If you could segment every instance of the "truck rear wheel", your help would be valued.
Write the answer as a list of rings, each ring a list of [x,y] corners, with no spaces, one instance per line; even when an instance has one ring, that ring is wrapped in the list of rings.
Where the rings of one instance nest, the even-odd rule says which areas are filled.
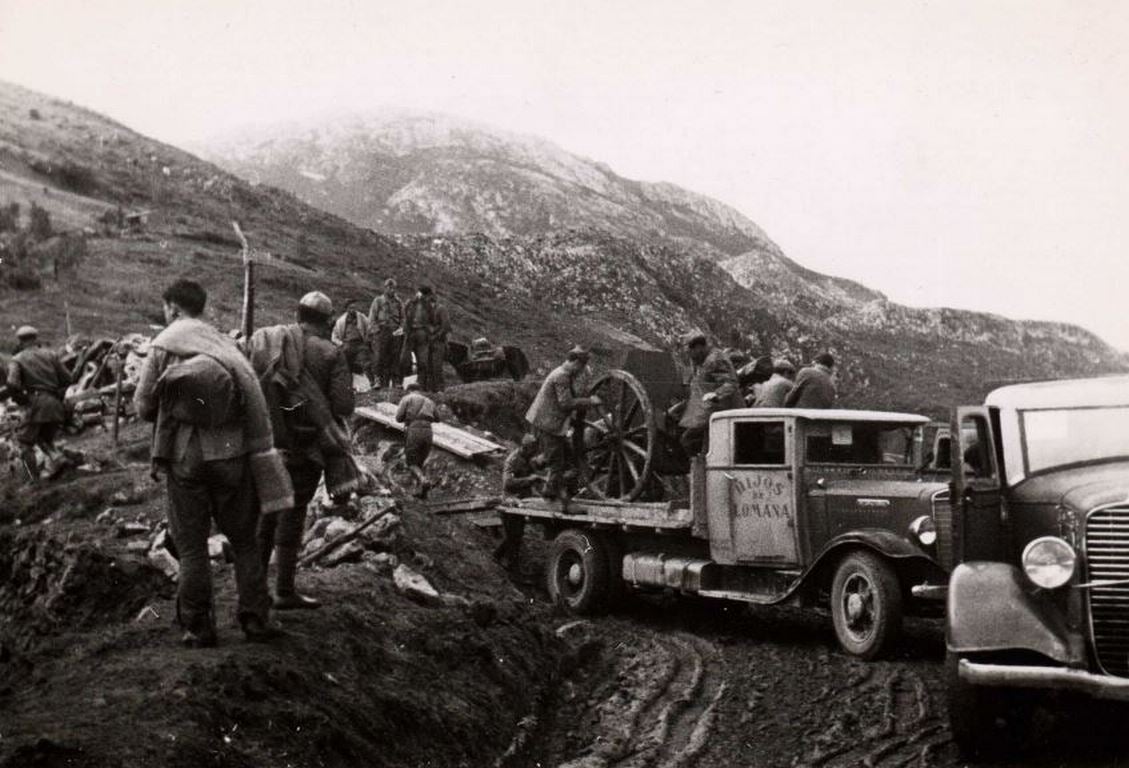
[[[609,584],[611,568],[608,548],[604,539],[595,533],[573,529],[566,529],[557,536],[552,545],[547,568],[547,588],[552,601],[570,613],[578,615],[589,615],[600,612],[606,607],[610,590]]]
[[[831,609],[833,625],[841,647],[850,654],[868,660],[876,658],[884,652],[900,632],[902,613],[902,594],[897,576],[886,562],[870,552],[858,551],[849,554],[840,562],[833,579],[831,594]]]

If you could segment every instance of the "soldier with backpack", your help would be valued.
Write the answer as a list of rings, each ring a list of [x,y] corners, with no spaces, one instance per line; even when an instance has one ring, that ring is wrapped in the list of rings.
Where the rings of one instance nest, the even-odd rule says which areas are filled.
[[[270,599],[256,539],[259,511],[270,513],[294,506],[290,479],[273,444],[270,417],[256,374],[233,341],[200,318],[208,296],[199,283],[179,279],[162,294],[167,327],[153,340],[138,379],[134,402],[140,417],[155,423],[151,453],[154,477],[160,472],[167,475],[169,528],[180,559],[176,617],[184,630],[182,641],[188,647],[211,647],[217,643],[208,542],[213,521],[232,544],[238,600],[238,617],[247,640],[266,641],[281,633],[269,620]]]
[[[282,452],[294,487],[294,507],[261,519],[258,533],[264,569],[274,551],[277,569],[274,607],[279,610],[318,608],[319,601],[296,590],[295,579],[299,552],[305,528],[307,509],[325,472],[327,489],[333,496],[356,488],[359,478],[352,474],[349,458],[350,442],[337,421],[352,414],[355,402],[350,370],[345,352],[329,340],[333,314],[332,302],[324,293],[314,291],[302,297],[297,308],[297,323],[259,329],[252,335],[248,347],[251,362],[265,394],[272,421],[275,446]],[[338,481],[340,464],[349,478],[344,484]]]

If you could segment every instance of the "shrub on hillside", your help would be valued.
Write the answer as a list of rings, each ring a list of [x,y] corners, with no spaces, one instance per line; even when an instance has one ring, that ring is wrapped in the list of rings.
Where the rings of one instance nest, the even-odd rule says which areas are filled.
[[[30,220],[28,228],[28,232],[33,239],[39,241],[45,240],[51,236],[52,232],[52,225],[50,215],[47,210],[32,202],[30,212]]]
[[[18,203],[13,202],[4,206],[0,206],[0,233],[5,232],[15,232],[19,230],[19,217],[20,207]]]
[[[53,177],[61,188],[81,194],[86,194],[96,190],[98,186],[96,176],[90,168],[73,162],[67,161],[55,169]]]

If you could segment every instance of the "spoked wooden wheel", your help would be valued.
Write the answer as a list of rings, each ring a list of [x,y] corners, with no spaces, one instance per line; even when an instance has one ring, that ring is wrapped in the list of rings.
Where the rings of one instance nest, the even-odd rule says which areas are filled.
[[[657,435],[651,404],[645,390],[634,376],[621,370],[612,370],[598,379],[591,387],[590,394],[598,396],[602,402],[601,406],[590,407],[586,415],[583,440],[589,473],[587,487],[589,495],[605,499],[636,500],[649,484],[656,445]]]

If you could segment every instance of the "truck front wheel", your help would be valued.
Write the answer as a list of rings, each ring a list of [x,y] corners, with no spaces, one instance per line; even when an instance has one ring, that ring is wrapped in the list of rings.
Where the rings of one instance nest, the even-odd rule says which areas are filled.
[[[900,585],[897,576],[886,562],[870,552],[860,551],[848,554],[839,564],[834,576],[831,593],[831,609],[833,625],[841,647],[852,655],[868,660],[876,658],[886,650],[899,633],[902,615],[902,601]]]
[[[589,615],[600,612],[606,606],[610,590],[609,580],[610,570],[608,548],[603,538],[593,533],[574,529],[567,529],[559,534],[553,542],[547,566],[547,588],[552,601],[570,613],[578,615]]]

